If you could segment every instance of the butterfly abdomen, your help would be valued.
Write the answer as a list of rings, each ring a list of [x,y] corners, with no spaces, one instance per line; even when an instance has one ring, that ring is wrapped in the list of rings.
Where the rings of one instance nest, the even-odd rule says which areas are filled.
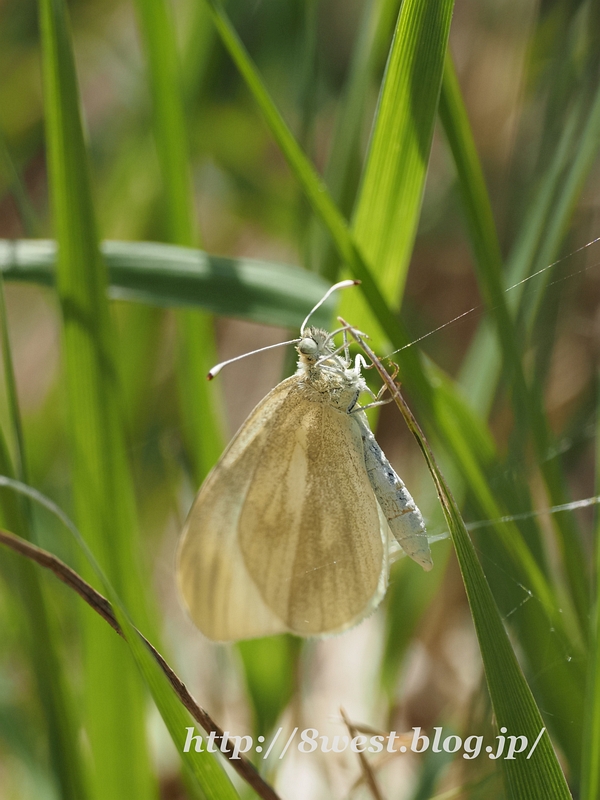
[[[421,514],[408,490],[387,459],[370,429],[365,418],[359,418],[364,450],[365,464],[370,483],[394,537],[407,555],[418,563],[426,570],[431,569],[433,565],[424,522]]]

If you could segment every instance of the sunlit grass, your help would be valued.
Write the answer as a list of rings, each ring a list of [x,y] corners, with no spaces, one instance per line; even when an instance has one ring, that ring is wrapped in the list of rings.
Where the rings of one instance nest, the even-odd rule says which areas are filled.
[[[478,6],[454,9],[450,1],[405,0],[398,22],[398,0],[375,0],[341,28],[340,5],[330,2],[267,4],[139,0],[135,8],[102,0],[72,6],[72,29],[62,0],[39,0],[40,32],[30,6],[13,1],[1,11],[2,236],[0,262],[7,285],[0,471],[43,489],[73,516],[110,582],[106,590],[126,631],[130,618],[160,649],[219,723],[237,735],[314,727],[328,736],[345,733],[339,707],[357,724],[382,732],[439,727],[459,735],[532,734],[542,719],[550,736],[534,759],[514,762],[428,753],[427,758],[368,756],[368,773],[385,797],[433,797],[459,787],[470,798],[568,797],[562,775],[583,800],[598,800],[600,702],[593,518],[581,512],[530,513],[595,494],[597,279],[593,248],[562,259],[598,234],[596,159],[600,128],[596,6],[563,2],[528,13],[509,4],[494,10],[494,26]],[[445,519],[421,454],[390,406],[379,415],[378,438],[424,511],[432,533],[451,526],[459,560],[446,542],[434,545],[435,572],[421,575],[404,561],[394,566],[385,607],[351,633],[321,643],[281,637],[224,647],[211,646],[186,621],[173,592],[175,538],[198,484],[221,452],[228,423],[239,422],[292,359],[258,355],[207,384],[203,377],[213,362],[278,338],[255,323],[295,330],[330,281],[343,272],[362,279],[361,299],[344,298],[343,315],[371,335],[380,355],[398,349],[476,306],[476,311],[394,355],[403,389],[466,520],[491,521],[469,541],[453,503],[445,496]],[[213,758],[180,767],[183,709],[133,640],[133,654],[99,618],[33,564],[1,551],[0,798],[25,796],[34,784],[40,797],[145,797],[234,795]],[[253,759],[283,797],[365,796],[358,757],[290,753],[284,761]],[[97,580],[54,521],[2,488],[2,525],[60,555],[92,582]],[[40,56],[44,87],[43,106],[35,89]],[[168,726],[155,719],[148,686]],[[235,778],[241,797],[251,791]]]

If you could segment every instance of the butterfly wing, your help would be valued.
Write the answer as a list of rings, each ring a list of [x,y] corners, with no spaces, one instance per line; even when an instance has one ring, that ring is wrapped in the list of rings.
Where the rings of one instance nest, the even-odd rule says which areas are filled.
[[[266,604],[293,632],[307,636],[338,632],[357,623],[377,605],[385,591],[387,580],[387,524],[379,519],[378,505],[366,472],[360,427],[353,417],[325,402],[313,402],[300,385],[289,393],[277,414],[264,445],[241,511],[238,528],[240,546],[248,572]]]
[[[187,520],[178,555],[178,584],[193,621],[210,639],[226,641],[290,631],[303,635],[317,635],[341,631],[357,623],[379,603],[387,584],[387,525],[381,517],[366,473],[360,429],[353,418],[323,402],[309,401],[299,378],[295,375],[275,388],[254,410],[200,490]]]
[[[286,631],[288,627],[266,606],[248,573],[238,544],[238,526],[240,513],[273,418],[297,379],[291,378],[274,388],[252,412],[200,489],[185,523],[177,554],[177,581],[180,594],[194,623],[208,637],[216,641],[228,641],[270,635]]]

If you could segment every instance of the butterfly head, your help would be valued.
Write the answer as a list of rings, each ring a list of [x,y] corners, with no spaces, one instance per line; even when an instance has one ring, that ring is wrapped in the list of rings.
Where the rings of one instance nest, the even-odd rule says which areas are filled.
[[[327,331],[317,328],[308,328],[302,333],[302,337],[296,349],[300,357],[299,362],[299,366],[309,368],[322,358],[332,354],[335,348],[331,336]]]

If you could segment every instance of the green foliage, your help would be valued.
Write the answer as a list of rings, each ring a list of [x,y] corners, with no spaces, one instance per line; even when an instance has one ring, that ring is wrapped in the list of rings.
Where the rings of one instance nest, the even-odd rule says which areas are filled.
[[[598,797],[600,709],[597,521],[570,508],[545,516],[539,511],[597,493],[592,442],[597,426],[597,259],[582,245],[598,236],[597,150],[600,139],[600,15],[594,2],[466,4],[452,21],[452,0],[371,0],[360,6],[325,0],[303,3],[137,0],[132,10],[120,0],[68,4],[63,0],[39,0],[39,26],[32,5],[11,0],[0,11],[0,203],[0,307],[4,384],[0,399],[0,472],[39,487],[74,514],[98,573],[44,514],[3,487],[0,491],[1,524],[70,560],[109,596],[128,639],[125,643],[66,591],[18,556],[0,554],[0,763],[7,796],[144,798],[163,796],[234,797],[237,793],[218,761],[207,753],[170,758],[168,738],[180,752],[188,717],[131,627],[131,620],[163,650],[220,724],[248,726],[241,734],[326,725],[342,705],[358,729],[410,731],[411,726],[494,737],[501,726],[532,741],[546,727],[533,758],[464,760],[459,753],[412,759],[418,798],[455,790],[470,798]],[[176,605],[173,577],[174,540],[194,492],[223,449],[225,433],[276,380],[275,355],[252,357],[209,384],[204,377],[215,361],[294,335],[310,309],[340,273],[361,279],[361,288],[343,293],[342,315],[369,335],[378,355],[393,351],[403,389],[436,457],[419,439],[434,480],[392,405],[381,410],[377,435],[423,510],[432,533],[448,527],[453,541],[433,546],[433,574],[405,562],[394,566],[385,606],[353,633],[309,645],[285,636],[221,647],[201,643]],[[384,797],[401,797],[393,759],[366,753],[367,764]],[[285,795],[300,763],[258,759]],[[310,762],[330,796],[349,792],[321,765],[336,755],[328,752]],[[335,297],[313,317],[317,325],[334,326]],[[469,536],[462,517],[486,524]],[[257,324],[279,326],[293,333],[265,333]],[[151,697],[166,725],[147,713]]]

